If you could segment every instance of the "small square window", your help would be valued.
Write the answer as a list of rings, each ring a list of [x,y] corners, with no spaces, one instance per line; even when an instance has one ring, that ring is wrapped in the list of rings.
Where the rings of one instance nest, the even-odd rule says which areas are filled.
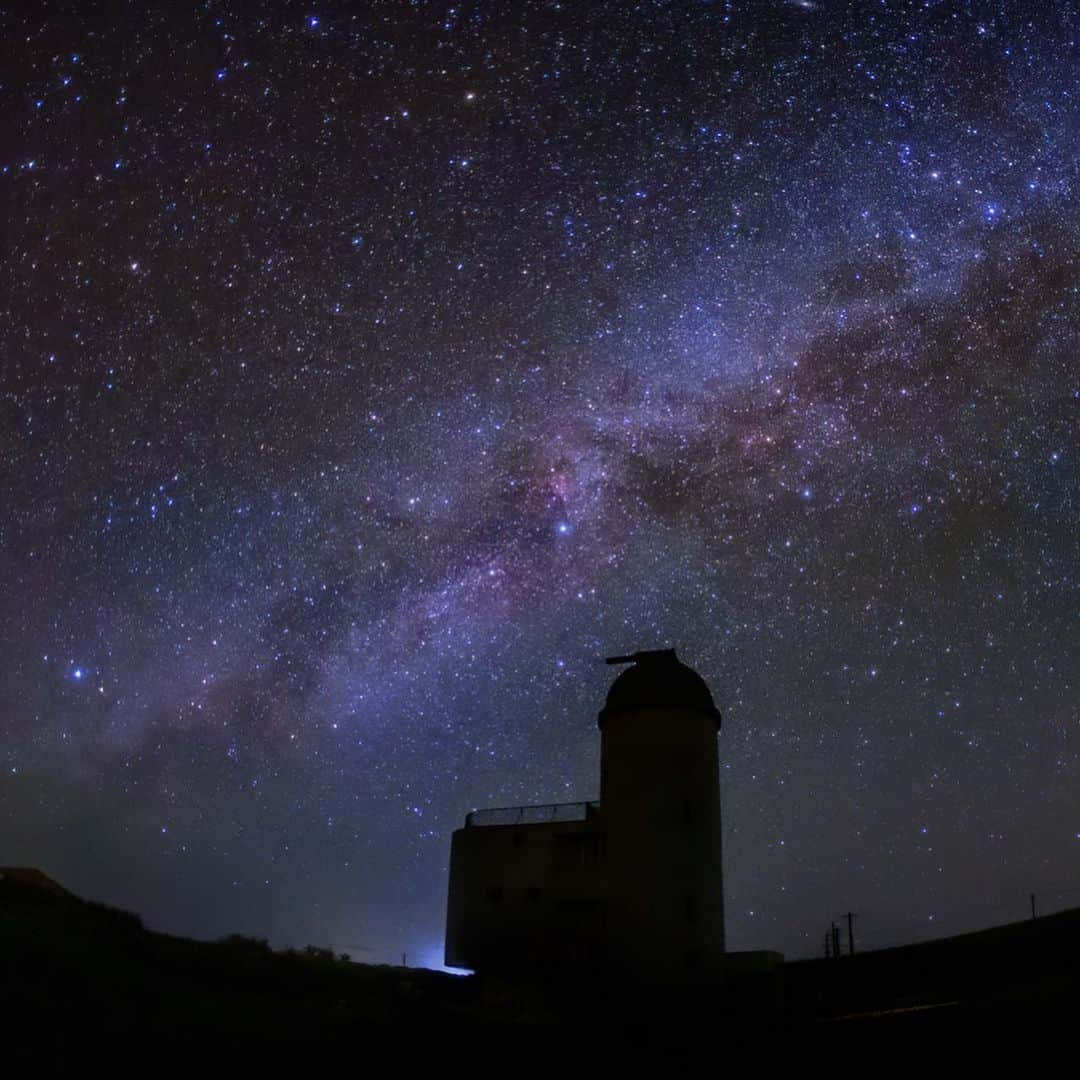
[[[576,866],[597,866],[603,861],[604,837],[600,834],[588,832],[560,833],[555,838],[558,864],[564,868]]]

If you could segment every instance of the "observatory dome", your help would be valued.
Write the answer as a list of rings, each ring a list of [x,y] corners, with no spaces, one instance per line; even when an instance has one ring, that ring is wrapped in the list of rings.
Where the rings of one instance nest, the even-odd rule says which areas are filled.
[[[628,656],[608,658],[608,664],[630,664],[615,680],[608,693],[605,706],[598,717],[601,729],[607,718],[618,713],[646,709],[680,710],[702,713],[714,718],[718,729],[721,719],[706,682],[691,668],[679,661],[673,649],[634,653]]]

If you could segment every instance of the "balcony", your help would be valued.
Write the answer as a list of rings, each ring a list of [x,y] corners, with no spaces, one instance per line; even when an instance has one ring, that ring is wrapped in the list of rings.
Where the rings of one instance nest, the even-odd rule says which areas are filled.
[[[589,819],[599,808],[599,801],[510,807],[475,810],[466,815],[465,823],[467,827],[504,826],[584,821]]]

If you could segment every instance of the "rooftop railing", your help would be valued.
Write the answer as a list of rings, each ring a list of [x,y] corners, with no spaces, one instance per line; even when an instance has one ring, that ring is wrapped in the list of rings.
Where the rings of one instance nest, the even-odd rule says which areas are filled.
[[[585,821],[599,806],[599,801],[523,806],[474,810],[466,815],[466,827],[472,827],[517,825],[562,822]]]

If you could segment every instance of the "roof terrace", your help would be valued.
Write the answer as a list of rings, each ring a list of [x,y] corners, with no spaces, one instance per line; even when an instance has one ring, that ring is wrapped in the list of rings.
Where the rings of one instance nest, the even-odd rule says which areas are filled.
[[[596,801],[584,802],[507,807],[475,810],[466,815],[466,827],[500,826],[581,821],[588,820],[598,809],[600,804]]]

